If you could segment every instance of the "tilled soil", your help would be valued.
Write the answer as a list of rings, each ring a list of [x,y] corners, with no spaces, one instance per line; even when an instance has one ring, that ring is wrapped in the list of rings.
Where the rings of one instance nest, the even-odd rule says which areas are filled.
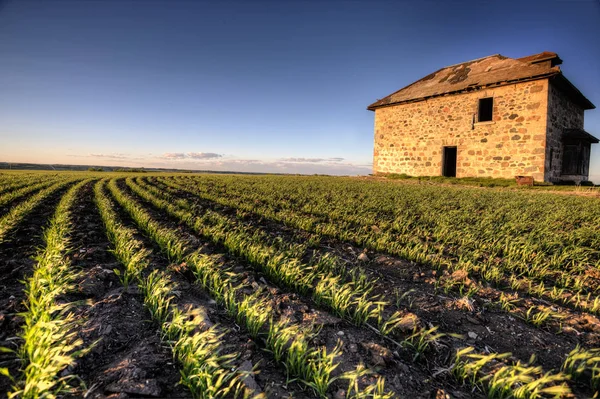
[[[236,274],[245,276],[245,281],[257,289],[267,289],[273,295],[273,307],[277,316],[290,319],[299,324],[308,326],[314,323],[322,329],[312,342],[315,346],[324,345],[331,351],[339,341],[342,346],[342,353],[339,359],[340,367],[333,373],[337,375],[352,370],[361,363],[373,369],[386,380],[386,388],[396,393],[401,397],[430,398],[441,392],[448,392],[454,397],[478,397],[476,393],[471,392],[470,388],[462,387],[445,372],[437,373],[448,365],[453,352],[449,343],[444,341],[423,359],[417,362],[413,361],[414,353],[384,337],[367,327],[357,327],[335,316],[327,310],[316,305],[310,297],[303,297],[284,288],[268,282],[268,278],[241,259],[229,255],[220,246],[207,243],[196,235],[193,231],[137,196],[137,199],[154,218],[172,229],[177,229],[205,252],[212,254],[218,253],[229,262],[231,268]],[[332,391],[342,391],[347,388],[342,380],[334,382]],[[118,188],[135,197],[134,193],[125,185],[123,181],[119,181]]]
[[[516,295],[515,291],[498,289],[486,284],[478,284],[481,289],[468,297],[452,291],[446,292],[435,285],[444,279],[456,278],[438,270],[383,253],[378,253],[329,237],[323,237],[316,249],[320,254],[331,253],[344,260],[349,267],[361,268],[372,279],[377,279],[378,283],[374,293],[392,303],[392,309],[402,309],[416,315],[423,325],[438,326],[441,332],[459,334],[461,338],[444,341],[452,348],[441,356],[429,360],[434,368],[441,370],[448,366],[449,361],[443,357],[461,347],[472,346],[482,353],[493,352],[501,353],[511,352],[516,359],[527,363],[532,355],[536,356],[536,364],[543,366],[546,371],[559,370],[568,353],[578,345],[588,348],[600,346],[600,320],[597,316],[565,307],[560,304],[532,297],[522,292],[518,293],[520,300],[511,310],[501,309],[498,302],[500,295]],[[209,209],[240,220],[252,228],[258,228],[275,237],[281,237],[284,241],[303,243],[312,237],[310,233],[261,216],[245,212],[179,191],[180,196],[196,205],[198,209]],[[548,307],[564,317],[537,327],[525,321],[523,315],[534,305]],[[580,390],[585,397],[588,386],[572,383],[572,387]],[[457,276],[468,285],[477,282],[463,276]]]
[[[195,279],[184,263],[183,265],[172,264],[160,253],[160,249],[146,237],[140,234],[136,238],[144,242],[146,248],[150,248],[154,251],[151,256],[151,269],[168,270],[172,279],[176,283],[178,293],[176,301],[177,306],[183,309],[194,310],[203,317],[203,327],[219,326],[221,332],[225,333],[222,338],[223,345],[227,351],[240,353],[241,357],[235,360],[235,365],[240,369],[248,371],[258,367],[258,374],[245,378],[245,383],[247,387],[258,393],[263,392],[270,398],[286,398],[291,397],[303,399],[313,397],[309,392],[305,394],[304,387],[295,382],[289,380],[283,368],[275,362],[260,342],[253,341],[246,331],[236,324],[223,308],[218,306],[216,302],[194,283]],[[119,209],[119,216],[126,226],[137,229],[135,224],[123,209]],[[200,241],[195,240],[195,249],[203,248],[203,252],[213,254],[209,247]],[[190,240],[194,239],[190,234]]]
[[[81,191],[77,199],[73,215],[72,251],[71,256],[72,268],[82,273],[77,282],[77,290],[64,299],[83,303],[76,309],[81,325],[79,335],[87,346],[93,344],[93,349],[77,361],[77,365],[67,371],[80,376],[87,386],[86,398],[164,397],[169,398],[186,398],[191,396],[178,383],[180,374],[173,361],[169,349],[162,345],[157,327],[150,321],[150,314],[143,308],[143,298],[134,285],[124,289],[113,270],[117,269],[122,271],[122,267],[110,252],[110,247],[99,212],[93,200],[93,184],[87,184]]]
[[[533,353],[546,372],[559,370],[566,354],[578,344],[587,347],[598,347],[600,335],[600,322],[596,316],[564,308],[557,304],[519,294],[522,301],[509,310],[500,308],[497,303],[501,293],[513,293],[473,281],[482,288],[469,298],[451,290],[440,290],[439,282],[449,278],[460,278],[468,285],[463,276],[454,276],[386,254],[373,252],[332,238],[322,238],[312,249],[321,254],[332,253],[344,260],[348,267],[358,268],[377,281],[375,293],[390,303],[390,311],[398,310],[416,318],[414,324],[427,328],[438,326],[440,332],[449,333],[420,358],[414,359],[415,352],[398,343],[412,333],[411,325],[399,336],[385,338],[368,326],[357,327],[335,316],[330,310],[316,305],[310,296],[299,295],[275,283],[245,261],[228,253],[224,247],[213,244],[173,218],[139,198],[120,179],[119,188],[135,197],[154,218],[187,238],[190,248],[219,258],[221,266],[237,274],[244,283],[246,295],[262,289],[269,296],[275,320],[285,319],[302,326],[318,326],[319,331],[311,341],[313,347],[324,346],[330,351],[339,344],[343,352],[336,360],[340,365],[333,374],[338,376],[362,363],[376,372],[364,382],[373,382],[376,375],[385,376],[386,388],[400,397],[429,398],[460,398],[483,397],[482,393],[457,382],[449,372],[456,349],[471,345],[481,352],[512,352],[514,358],[527,362]],[[74,205],[70,257],[73,270],[80,272],[76,279],[76,290],[59,300],[76,303],[74,309],[79,319],[78,334],[91,351],[76,361],[76,365],[62,372],[62,376],[77,375],[88,387],[77,395],[89,398],[133,398],[144,397],[189,398],[191,394],[178,383],[180,375],[168,345],[162,342],[159,329],[143,306],[143,297],[134,285],[124,290],[114,270],[124,270],[110,251],[111,246],[94,200],[93,183],[83,186]],[[226,353],[239,353],[232,367],[248,371],[256,368],[259,372],[244,379],[246,386],[271,398],[314,398],[314,392],[287,376],[285,368],[275,362],[262,339],[254,339],[204,291],[197,286],[186,264],[174,264],[168,261],[155,243],[140,233],[136,236],[152,251],[150,267],[145,273],[155,269],[167,271],[176,285],[175,305],[202,317],[202,329],[216,326],[223,333],[222,342]],[[26,218],[13,233],[11,241],[0,244],[0,346],[15,347],[22,320],[15,314],[23,310],[23,279],[30,274],[36,249],[43,246],[42,231],[65,189],[52,196]],[[249,229],[260,229],[285,241],[301,243],[314,238],[311,234],[263,217],[195,197],[182,192],[181,197],[193,202],[199,211],[210,209],[246,223]],[[532,305],[548,306],[567,317],[536,327],[520,317]],[[18,367],[13,354],[0,354],[0,367],[8,367],[13,373]],[[337,379],[329,390],[331,398],[343,398],[346,383]],[[588,386],[570,383],[577,397],[591,397]],[[117,207],[119,215],[126,226],[138,228],[122,208]],[[8,379],[0,378],[0,393],[9,389]]]

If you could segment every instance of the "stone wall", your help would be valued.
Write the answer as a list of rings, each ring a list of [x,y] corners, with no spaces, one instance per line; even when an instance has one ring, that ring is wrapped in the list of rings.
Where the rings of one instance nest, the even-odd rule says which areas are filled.
[[[584,110],[579,106],[575,104],[561,91],[550,84],[548,94],[547,136],[547,140],[545,174],[546,181],[571,180],[581,181],[582,179],[587,180],[587,167],[590,165],[585,165],[585,177],[579,176],[561,176],[563,153],[563,149],[561,137],[565,128],[578,128],[583,129],[584,123]]]
[[[537,180],[544,180],[547,110],[549,84],[547,80],[537,80],[453,95],[444,96],[416,102],[375,109],[374,173],[403,173],[415,176],[434,176],[442,174],[442,162],[443,146],[457,146],[457,177],[490,177],[513,178],[517,175],[533,176]],[[476,122],[479,98],[494,97],[493,118],[491,122]]]

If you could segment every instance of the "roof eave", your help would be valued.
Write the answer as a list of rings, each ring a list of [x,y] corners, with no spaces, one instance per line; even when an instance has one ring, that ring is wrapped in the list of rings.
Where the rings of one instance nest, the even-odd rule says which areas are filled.
[[[558,87],[562,84],[564,85],[563,89],[565,89],[567,93],[571,98],[573,100],[585,110],[595,109],[596,107],[592,102],[583,95],[579,89],[564,76],[564,74],[560,73],[554,78],[559,82]]]
[[[577,139],[582,140],[588,142],[592,144],[596,144],[600,142],[598,138],[589,133],[583,129],[576,128],[574,129],[564,129],[562,136],[563,140],[573,139]]]

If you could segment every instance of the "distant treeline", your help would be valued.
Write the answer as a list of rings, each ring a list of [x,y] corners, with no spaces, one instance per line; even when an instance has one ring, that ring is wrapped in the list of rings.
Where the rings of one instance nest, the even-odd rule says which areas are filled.
[[[84,165],[45,164],[21,163],[16,163],[0,162],[0,170],[6,169],[9,170],[44,170],[67,171],[93,171],[116,172],[134,172],[138,173],[155,172],[197,173],[224,174],[238,174],[261,175],[286,175],[282,173],[258,173],[250,172],[228,171],[194,170],[169,169],[163,168],[128,168],[112,166]]]

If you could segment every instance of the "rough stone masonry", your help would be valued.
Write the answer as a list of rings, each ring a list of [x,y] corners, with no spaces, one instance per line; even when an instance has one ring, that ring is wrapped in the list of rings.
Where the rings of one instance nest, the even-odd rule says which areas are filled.
[[[519,59],[513,59],[497,55],[442,69],[371,105],[368,109],[375,111],[374,170],[375,174],[402,173],[414,176],[454,175],[458,177],[489,177],[512,178],[519,175],[532,176],[536,181],[587,180],[589,165],[589,148],[597,139],[584,131],[584,110],[595,108],[562,74],[557,66],[561,61],[555,53],[542,53]],[[491,99],[491,114],[481,121],[481,99]],[[445,148],[454,148],[455,154],[450,160]]]

